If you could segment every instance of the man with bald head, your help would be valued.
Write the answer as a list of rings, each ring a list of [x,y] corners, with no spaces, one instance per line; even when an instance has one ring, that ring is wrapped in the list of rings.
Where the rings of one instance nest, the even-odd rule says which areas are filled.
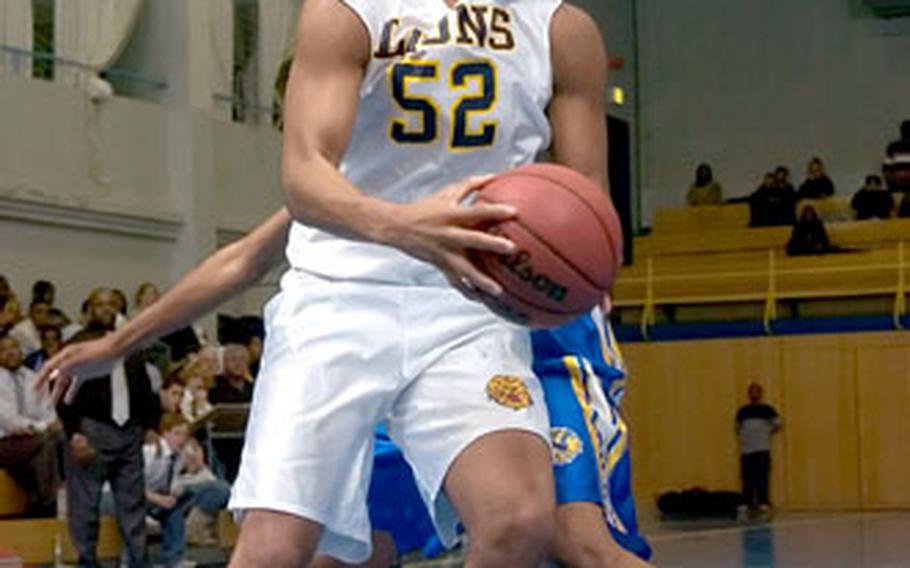
[[[155,427],[160,415],[157,398],[152,391],[142,355],[138,354],[119,362],[108,377],[89,382],[75,397],[71,405],[59,404],[58,409],[68,441],[64,455],[68,504],[69,529],[79,556],[79,566],[97,566],[96,548],[98,535],[101,490],[105,481],[110,481],[118,524],[131,567],[145,566],[145,489],[142,448],[144,432]],[[91,293],[86,303],[86,325],[69,343],[77,343],[98,338],[114,330],[118,310],[116,297],[110,289],[98,288]]]

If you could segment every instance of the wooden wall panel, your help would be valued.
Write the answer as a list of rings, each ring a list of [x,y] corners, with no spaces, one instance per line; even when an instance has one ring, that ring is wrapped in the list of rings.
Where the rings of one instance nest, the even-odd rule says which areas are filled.
[[[645,514],[655,511],[654,498],[659,492],[696,486],[736,490],[739,486],[738,448],[732,422],[737,408],[745,402],[746,385],[754,380],[765,386],[766,400],[781,411],[785,427],[774,439],[772,451],[772,502],[785,509],[910,508],[910,453],[906,440],[910,429],[910,333],[896,332],[840,335],[632,344],[623,346],[631,373],[624,411],[630,424],[634,484],[639,505]]]
[[[738,489],[740,484],[738,443],[734,427],[735,412],[744,401],[747,385],[754,380],[765,386],[769,400],[774,401],[779,390],[777,354],[772,343],[740,340],[629,345],[624,349],[630,368],[631,380],[625,408],[632,432],[633,475],[643,506],[660,492],[696,486],[712,489]],[[771,491],[784,488],[776,468]]]
[[[864,346],[857,351],[857,372],[858,418],[863,503],[870,507],[898,507],[910,504],[910,431],[910,349],[904,346]]]
[[[786,432],[786,449],[782,457],[785,462],[789,507],[815,509],[840,508],[856,508],[860,506],[859,455],[855,381],[855,354],[849,347],[841,346],[839,342],[821,341],[816,344],[803,340],[798,345],[783,345],[783,380],[785,395],[782,411]]]

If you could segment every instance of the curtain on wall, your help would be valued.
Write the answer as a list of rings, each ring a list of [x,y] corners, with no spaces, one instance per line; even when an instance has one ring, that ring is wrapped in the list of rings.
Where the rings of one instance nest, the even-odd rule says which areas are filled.
[[[33,38],[32,7],[31,0],[0,0],[0,45],[11,48],[31,51]],[[0,53],[0,73],[15,73],[27,76],[31,74],[32,64],[31,58],[11,53],[4,48]]]
[[[234,0],[207,0],[210,22],[211,49],[210,90],[213,96],[230,97],[232,90],[234,40],[233,36],[234,16]],[[214,104],[215,112],[223,118],[231,118],[231,106],[229,102],[221,100]]]
[[[143,0],[55,0],[55,52],[60,57],[88,65],[96,69],[100,69],[111,64],[120,53],[128,41],[139,16]],[[83,87],[89,79],[97,76],[95,72],[64,65],[57,65],[56,77],[59,81]]]
[[[275,81],[283,60],[291,54],[293,44],[298,14],[303,0],[259,0],[259,33],[258,37],[259,77],[259,101],[264,105],[270,105],[274,96]]]

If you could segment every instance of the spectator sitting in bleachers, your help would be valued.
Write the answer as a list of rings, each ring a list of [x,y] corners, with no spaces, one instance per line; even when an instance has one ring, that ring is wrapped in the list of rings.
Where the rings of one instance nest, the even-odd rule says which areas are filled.
[[[813,207],[805,206],[802,210],[798,221],[794,226],[792,234],[787,246],[787,252],[789,256],[808,255],[818,255],[833,252],[824,224]]]
[[[249,368],[249,355],[245,346],[237,344],[232,344],[225,347],[224,354],[224,367],[223,374],[217,377],[215,386],[209,394],[209,399],[213,404],[224,403],[249,403],[252,399],[252,378]]]
[[[53,516],[56,512],[55,502],[59,481],[57,456],[61,437],[61,427],[48,396],[34,389],[35,373],[23,365],[22,352],[18,343],[12,336],[0,337],[0,468],[6,469],[29,493],[29,514],[35,516]]]
[[[9,296],[12,292],[8,279],[4,275],[0,275],[0,296]]]
[[[52,283],[45,280],[36,280],[34,284],[32,284],[32,302],[42,302],[53,308],[57,295],[57,290]]]
[[[209,399],[212,404],[217,405],[223,403],[249,403],[252,399],[253,386],[249,368],[249,356],[245,346],[237,344],[232,344],[225,347],[224,354],[224,367],[223,374],[217,378],[215,386],[209,394]],[[229,481],[233,481],[236,477],[239,467],[242,448],[242,440],[236,439],[219,439],[212,441],[216,456],[224,466],[224,475]]]
[[[179,371],[174,371],[165,379],[159,391],[158,391],[161,410],[162,414],[175,413],[180,413],[180,407],[184,394],[185,388],[183,380],[180,376]]]
[[[0,295],[0,335],[5,335],[17,324],[22,320],[19,304],[15,295],[10,290],[8,294]]]
[[[176,484],[178,473],[184,468],[184,462],[181,454],[189,437],[189,429],[186,421],[180,414],[170,413],[162,416],[159,430],[160,438],[143,446],[146,506],[148,514],[161,523],[163,536],[160,563],[167,567],[180,566],[185,548],[185,516],[192,504],[193,497],[192,493],[183,493],[178,496]]]
[[[149,282],[143,282],[137,289],[134,296],[133,317],[149,306],[155,303],[160,298],[160,291],[155,285]]]
[[[817,157],[813,157],[809,162],[807,168],[807,178],[801,185],[796,196],[798,201],[805,199],[819,199],[833,196],[835,189],[833,183],[826,173],[822,160]]]
[[[910,218],[910,192],[905,192],[898,206],[897,217],[902,218]]]
[[[53,308],[55,304],[56,291],[55,287],[51,282],[44,280],[37,280],[32,287],[32,303],[37,302],[42,302]]]
[[[790,171],[786,166],[780,165],[774,171],[774,184],[778,189],[782,189],[787,192],[791,192],[795,194],[795,189],[790,180]]]
[[[208,398],[210,389],[212,385],[211,380],[206,377],[205,370],[206,363],[198,358],[185,364],[179,372],[185,385],[185,389],[180,405],[181,412],[190,423],[194,422],[212,411],[213,407]]]
[[[28,316],[13,327],[9,334],[13,337],[17,339],[26,357],[41,349],[41,341],[39,332],[39,328],[43,327],[49,324],[49,315],[50,305],[42,301],[33,301],[30,306]]]
[[[43,327],[39,330],[41,349],[34,352],[25,359],[25,365],[29,368],[36,372],[42,368],[45,362],[58,353],[62,348],[63,343],[60,329],[52,325],[48,325]]]
[[[892,195],[883,185],[881,176],[876,175],[870,175],[866,177],[864,186],[854,196],[851,202],[851,206],[855,211],[857,220],[878,219],[887,219],[891,217],[894,206],[894,200]]]
[[[795,192],[792,187],[787,181],[787,175],[786,168],[780,167],[775,174],[767,173],[764,177],[762,184],[749,198],[750,208],[750,227],[758,227],[792,225],[795,221]]]
[[[175,495],[192,494],[192,507],[186,520],[186,529],[187,545],[210,546],[217,543],[215,532],[218,513],[226,508],[230,494],[230,484],[217,478],[206,465],[204,449],[197,440],[190,438],[182,453],[185,465],[184,471],[178,476],[174,489]]]
[[[910,192],[910,119],[903,121],[900,128],[901,138],[889,144],[886,150],[886,157],[883,164],[883,170],[888,187],[893,191]]]
[[[702,163],[697,167],[694,182],[690,187],[687,194],[687,202],[689,206],[714,205],[718,205],[723,202],[722,191],[722,187],[720,183],[713,178],[713,172],[711,166],[706,163]]]

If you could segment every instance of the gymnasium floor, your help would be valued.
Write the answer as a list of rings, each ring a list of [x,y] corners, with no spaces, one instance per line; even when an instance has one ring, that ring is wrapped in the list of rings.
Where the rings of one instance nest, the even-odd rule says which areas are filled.
[[[910,513],[882,512],[833,515],[805,514],[778,515],[772,522],[711,524],[663,524],[648,531],[658,567],[703,568],[711,567],[734,568],[795,567],[804,568],[887,568],[910,567]]]
[[[771,523],[760,522],[738,523],[727,522],[683,523],[662,523],[646,528],[655,553],[654,562],[661,568],[910,568],[910,512],[898,513],[879,513],[826,515],[818,514],[780,514]],[[452,568],[463,565],[457,556],[429,562],[412,563],[405,566],[424,568]]]
[[[910,568],[910,512],[883,512],[847,514],[780,514],[771,522],[688,522],[660,523],[645,527],[655,553],[654,562],[661,568]],[[455,568],[463,565],[462,556],[456,552],[436,560],[404,563],[408,568]],[[224,558],[220,552],[194,549],[187,556],[199,563],[200,568],[223,566]]]

